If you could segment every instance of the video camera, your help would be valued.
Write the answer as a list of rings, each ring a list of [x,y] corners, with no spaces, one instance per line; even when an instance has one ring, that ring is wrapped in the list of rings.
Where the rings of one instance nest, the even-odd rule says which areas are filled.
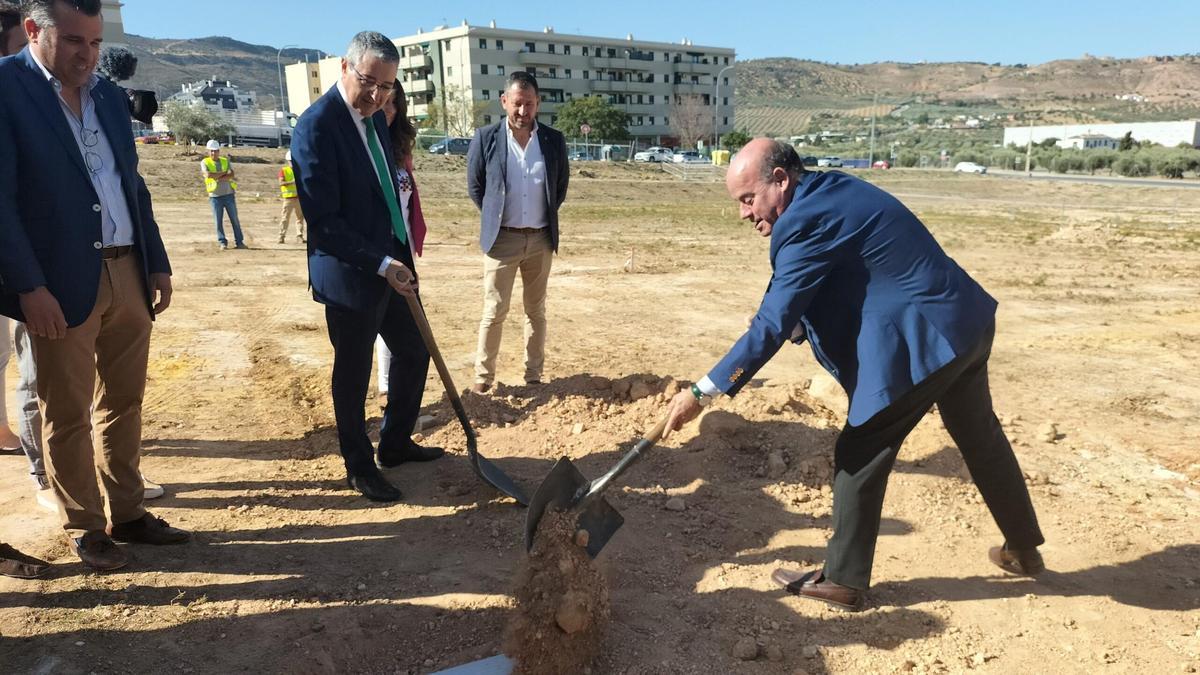
[[[115,83],[132,78],[136,72],[138,62],[136,57],[125,47],[110,47],[104,49],[100,56],[97,70],[104,76]],[[138,90],[122,87],[128,97],[130,114],[133,119],[148,125],[152,123],[152,119],[159,109],[155,92],[148,90]]]

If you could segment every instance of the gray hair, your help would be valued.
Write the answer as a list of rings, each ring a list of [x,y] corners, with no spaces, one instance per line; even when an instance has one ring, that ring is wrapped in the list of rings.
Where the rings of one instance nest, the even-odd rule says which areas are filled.
[[[369,55],[386,63],[398,63],[400,59],[400,54],[394,43],[383,34],[373,31],[362,31],[355,35],[348,46],[345,58],[352,65],[358,65],[364,56]]]
[[[794,179],[805,172],[803,164],[798,154],[793,146],[785,142],[774,141],[773,146],[763,159],[761,170],[763,180],[771,180],[775,168],[782,168]]]
[[[99,15],[101,11],[101,0],[24,0],[21,9],[22,17],[31,18],[40,28],[55,27],[56,19],[54,11],[57,4],[61,3],[90,17]]]

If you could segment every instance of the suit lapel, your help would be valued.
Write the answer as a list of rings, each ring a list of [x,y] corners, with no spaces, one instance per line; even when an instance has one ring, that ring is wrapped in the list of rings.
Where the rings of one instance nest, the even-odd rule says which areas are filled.
[[[18,57],[26,67],[20,71],[22,85],[26,88],[42,117],[46,119],[55,134],[63,144],[67,152],[83,175],[88,178],[88,173],[77,143],[61,109],[58,97],[52,85],[44,77],[27,46]]]

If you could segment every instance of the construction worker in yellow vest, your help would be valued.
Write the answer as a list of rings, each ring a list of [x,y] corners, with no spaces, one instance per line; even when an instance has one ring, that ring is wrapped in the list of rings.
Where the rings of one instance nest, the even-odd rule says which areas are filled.
[[[206,148],[209,154],[201,162],[205,188],[209,197],[215,221],[217,237],[221,250],[227,250],[228,244],[223,226],[223,215],[227,211],[233,230],[236,248],[241,249],[249,248],[245,244],[237,212],[235,174],[229,159],[220,155],[221,145],[216,139],[207,141]]]
[[[304,242],[304,233],[305,223],[303,214],[300,208],[292,163],[292,158],[290,150],[285,153],[285,165],[280,169],[278,177],[282,202],[282,208],[280,217],[279,244],[285,243],[289,219],[294,215],[296,220],[296,240],[299,244]]]

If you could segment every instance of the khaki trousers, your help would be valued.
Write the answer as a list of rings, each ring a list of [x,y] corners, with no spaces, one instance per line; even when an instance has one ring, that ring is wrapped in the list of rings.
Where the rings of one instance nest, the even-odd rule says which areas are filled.
[[[291,217],[295,217],[297,225],[296,228],[296,235],[299,239],[304,237],[305,222],[303,214],[301,210],[298,198],[283,198],[279,224],[280,226],[279,237],[282,238],[286,237],[288,223]]]
[[[549,229],[542,228],[523,230],[501,229],[493,246],[484,258],[484,301],[476,354],[476,382],[490,384],[495,380],[496,363],[502,335],[503,324],[509,310],[514,281],[519,270],[522,279],[525,320],[525,381],[541,380],[545,360],[547,287],[553,257]]]
[[[47,476],[58,501],[60,518],[69,537],[79,537],[91,530],[103,530],[108,522],[100,489],[102,483],[113,523],[131,522],[143,516],[143,484],[139,470],[143,399],[152,321],[145,297],[141,264],[135,253],[103,261],[96,305],[84,323],[68,330],[65,338],[54,340],[31,335],[37,375],[37,390],[43,421]]]

